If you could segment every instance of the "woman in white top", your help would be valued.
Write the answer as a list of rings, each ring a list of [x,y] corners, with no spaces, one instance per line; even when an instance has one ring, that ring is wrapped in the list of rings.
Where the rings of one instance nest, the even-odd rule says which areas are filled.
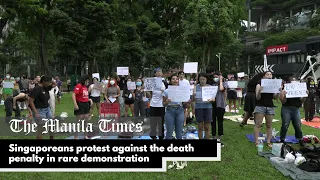
[[[55,80],[53,80],[52,83],[52,88],[49,92],[50,97],[49,102],[50,107],[52,115],[52,118],[56,117],[55,116],[55,100],[57,95],[59,91],[59,88],[58,88]]]
[[[89,89],[90,99],[92,100],[93,104],[91,107],[90,112],[90,113],[93,117],[93,113],[94,105],[95,105],[99,114],[100,104],[100,97],[102,90],[102,85],[95,76],[95,78],[94,78],[93,79],[93,84],[90,85]]]

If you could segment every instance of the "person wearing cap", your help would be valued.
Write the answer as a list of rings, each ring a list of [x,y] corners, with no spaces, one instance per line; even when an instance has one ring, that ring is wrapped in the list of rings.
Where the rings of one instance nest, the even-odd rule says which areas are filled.
[[[37,129],[37,139],[42,139],[43,125],[47,122],[43,120],[46,119],[52,119],[52,114],[49,103],[50,96],[49,92],[52,88],[52,77],[47,75],[45,75],[41,77],[39,82],[37,86],[32,90],[29,96],[29,103],[31,108],[33,112],[33,116],[38,126]],[[53,139],[54,137],[52,132],[49,132],[50,139]]]
[[[160,89],[158,90],[154,90],[150,93],[151,92],[147,92],[148,97],[150,97],[151,98],[150,103],[150,117],[154,117],[161,118],[160,121],[156,120],[151,120],[150,123],[151,129],[150,133],[150,137],[154,140],[156,140],[157,139],[155,135],[157,131],[156,132],[157,127],[160,129],[158,134],[159,140],[163,140],[164,138],[164,121],[165,109],[163,105],[163,96],[162,96],[165,89],[165,85],[164,85],[163,81]],[[160,68],[156,68],[154,71],[155,77],[157,78],[161,78],[161,81],[162,79],[162,74],[163,76],[162,69]]]

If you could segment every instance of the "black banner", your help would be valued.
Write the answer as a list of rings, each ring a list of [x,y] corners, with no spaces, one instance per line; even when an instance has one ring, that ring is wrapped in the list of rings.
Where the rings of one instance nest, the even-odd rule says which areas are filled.
[[[145,140],[0,140],[1,144],[1,158],[0,171],[5,171],[11,169],[10,171],[20,170],[27,171],[33,168],[60,168],[56,170],[59,171],[62,167],[66,172],[70,168],[102,168],[106,171],[114,169],[123,169],[123,171],[130,171],[130,169],[149,169],[151,171],[157,169],[164,169],[166,165],[164,161],[220,161],[221,156],[221,152],[216,140],[165,140],[161,141]]]

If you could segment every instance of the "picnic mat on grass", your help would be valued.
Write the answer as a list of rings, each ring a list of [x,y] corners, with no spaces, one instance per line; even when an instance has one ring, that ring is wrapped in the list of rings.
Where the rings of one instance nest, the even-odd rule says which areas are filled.
[[[268,159],[272,166],[273,166],[279,171],[286,177],[289,177],[293,179],[294,180],[319,180],[320,178],[320,173],[318,172],[308,172],[300,169],[293,163],[288,163],[277,160],[279,158],[274,158],[275,156],[270,152],[265,152],[259,155]]]
[[[286,136],[285,142],[290,143],[296,144],[299,143],[299,140],[294,137],[296,136]],[[254,139],[254,135],[252,134],[246,134],[247,139],[251,142],[255,142]],[[272,138],[271,141],[272,143],[276,143],[280,141],[280,136],[276,136],[276,139]],[[260,138],[262,135],[263,134],[260,134]],[[266,139],[263,141],[266,142]]]
[[[310,122],[308,122],[303,119],[302,118],[301,123],[307,126],[309,126],[315,128],[320,129],[320,117],[316,117]]]
[[[242,122],[243,118],[242,119],[242,115],[238,115],[234,116],[226,116],[223,118],[228,119],[235,122],[240,122],[238,123]],[[254,125],[255,124],[254,121],[249,119],[247,122],[247,124]],[[273,122],[277,122],[280,120],[273,119]],[[264,118],[263,123],[265,123],[265,119]]]

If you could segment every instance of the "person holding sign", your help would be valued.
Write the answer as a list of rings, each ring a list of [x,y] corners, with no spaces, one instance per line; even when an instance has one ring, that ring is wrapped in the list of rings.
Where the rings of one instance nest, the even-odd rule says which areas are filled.
[[[267,143],[269,147],[272,147],[271,141],[272,133],[272,123],[275,112],[275,107],[273,103],[273,99],[278,99],[279,95],[279,93],[276,94],[272,93],[262,93],[260,92],[264,89],[261,85],[261,80],[256,86],[256,92],[257,104],[254,111],[255,121],[255,126],[254,130],[255,142],[257,146],[258,144],[258,139],[263,120],[265,117],[266,122],[267,134]],[[267,71],[263,73],[263,79],[272,79],[272,73]],[[279,92],[282,91],[280,87]]]
[[[145,103],[146,96],[146,92],[144,92],[142,80],[140,79],[136,79],[136,88],[133,93],[134,95],[134,112],[135,116],[145,117],[146,115],[146,101]]]
[[[236,88],[231,87],[231,88],[229,87],[227,92],[227,96],[229,103],[229,112],[232,112],[232,104],[234,108],[234,113],[238,112],[237,111],[237,107],[236,103],[237,99],[237,95]],[[235,78],[233,77],[231,77],[229,81],[235,81]]]
[[[119,103],[119,98],[121,94],[120,87],[117,85],[116,80],[115,78],[111,78],[107,87],[105,90],[105,98],[107,103]]]
[[[89,76],[87,75],[81,76],[80,83],[75,86],[74,91],[72,95],[72,97],[74,104],[74,115],[76,116],[76,120],[87,120],[89,119],[90,107],[93,104],[89,104],[92,102],[89,99],[89,95],[88,91],[87,86],[89,83]],[[85,132],[84,137],[85,139],[89,139],[86,133]],[[74,136],[74,139],[78,139],[78,135],[76,133]]]
[[[307,98],[305,98],[304,104],[305,118],[306,121],[310,121],[311,122],[313,120],[315,112],[315,104],[316,92],[316,88],[317,88],[313,78],[312,77],[308,77],[306,82],[307,84],[307,88],[309,93]]]
[[[296,139],[298,139],[301,146],[304,146],[304,142],[302,139],[303,137],[301,129],[301,121],[300,112],[299,108],[301,107],[303,101],[303,97],[291,98],[286,98],[287,92],[284,88],[280,94],[280,100],[282,104],[281,112],[282,124],[280,134],[280,139],[281,143],[284,143],[288,128],[290,124],[290,121],[292,121],[292,124],[295,130],[295,135]],[[287,84],[288,83],[293,83],[293,77],[290,77],[285,80]]]
[[[207,99],[207,101],[203,101],[202,94],[202,87],[211,86],[207,84],[207,81],[208,77],[206,73],[201,73],[198,78],[198,82],[199,82],[194,89],[193,94],[193,98],[195,102],[195,112],[196,120],[198,124],[198,135],[199,139],[203,139],[203,129],[205,132],[205,139],[210,139],[210,128],[212,120],[212,102],[216,100],[214,99]]]
[[[14,84],[11,80],[11,76],[10,74],[6,74],[6,76],[3,82],[3,98],[4,100],[8,98],[7,97],[11,96],[13,93]]]
[[[165,114],[166,132],[166,139],[172,139],[172,136],[174,129],[176,134],[176,139],[182,139],[182,134],[184,122],[184,111],[183,104],[185,103],[179,102],[173,102],[168,98],[169,96],[169,89],[166,89],[163,94],[163,105],[167,107],[166,110]],[[174,86],[178,86],[179,84],[179,80],[177,74],[173,74],[170,79],[170,85]]]
[[[185,80],[185,75],[183,71],[179,71],[178,75],[179,77],[179,86],[186,86],[190,87],[190,83],[186,78]],[[186,121],[188,116],[188,113],[190,108],[190,104],[188,103],[183,103],[184,113],[184,126],[186,125]]]
[[[134,89],[128,89],[129,86],[127,85],[130,84],[132,82],[131,79],[132,78],[128,78],[123,90],[123,95],[125,106],[125,116],[127,119],[128,115],[129,106],[132,114],[132,116],[134,116],[134,102],[135,94],[133,93]]]
[[[224,83],[224,79],[221,73],[220,72],[216,72],[215,74],[214,72],[214,82],[213,86],[218,86],[218,90],[216,95],[215,100],[217,100],[212,103],[213,108],[212,109],[212,120],[211,124],[212,132],[213,139],[217,139],[218,142],[221,142],[221,145],[223,148],[224,144],[220,141],[222,140],[220,140],[224,133],[223,130],[223,122],[225,111],[226,104],[225,97],[225,90],[227,89],[227,85],[228,84]],[[217,130],[218,128],[218,132],[217,134]],[[218,133],[218,138],[217,136]]]
[[[156,78],[160,78],[161,80],[161,85],[160,89],[154,89],[151,93],[147,92],[148,97],[151,97],[150,104],[150,116],[153,117],[161,118],[161,121],[150,121],[151,130],[150,132],[151,136],[150,137],[154,140],[156,140],[158,138],[155,136],[157,127],[159,128],[161,133],[159,136],[159,140],[163,140],[164,138],[164,126],[163,128],[164,123],[164,119],[165,109],[163,105],[163,98],[162,94],[166,87],[162,80],[162,70],[161,68],[157,68],[154,70],[155,76]]]
[[[93,85],[92,83],[89,87],[89,90],[88,91],[90,95],[90,99],[92,100],[93,104],[90,109],[90,115],[93,116],[94,105],[95,106],[96,106],[98,114],[100,111],[100,100],[101,100],[100,96],[102,92],[102,85],[99,81],[97,77],[94,77],[93,80]]]

